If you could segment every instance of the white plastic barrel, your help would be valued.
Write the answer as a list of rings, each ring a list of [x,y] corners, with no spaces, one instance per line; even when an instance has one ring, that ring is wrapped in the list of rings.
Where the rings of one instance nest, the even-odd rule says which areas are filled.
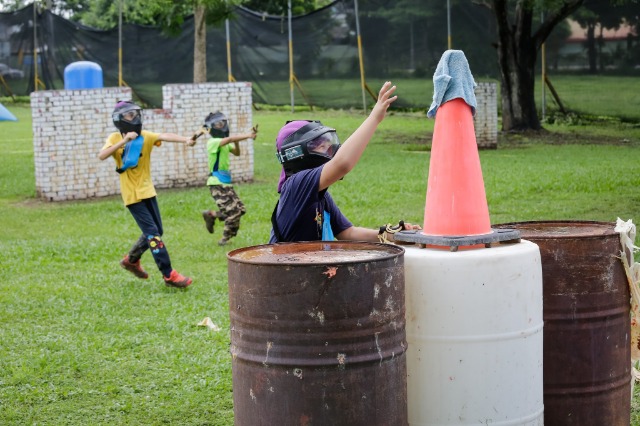
[[[542,274],[539,248],[536,244],[524,240],[519,243],[453,252],[441,249],[406,247],[405,256],[407,359],[407,390],[409,425],[543,425],[543,364]]]

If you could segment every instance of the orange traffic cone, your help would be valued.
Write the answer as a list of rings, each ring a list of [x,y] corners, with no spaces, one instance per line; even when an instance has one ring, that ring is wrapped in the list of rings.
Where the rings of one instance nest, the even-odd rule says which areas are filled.
[[[492,233],[483,179],[475,134],[471,107],[462,98],[455,98],[444,103],[438,108],[435,122],[426,197],[423,234],[441,236],[468,236],[488,234]]]

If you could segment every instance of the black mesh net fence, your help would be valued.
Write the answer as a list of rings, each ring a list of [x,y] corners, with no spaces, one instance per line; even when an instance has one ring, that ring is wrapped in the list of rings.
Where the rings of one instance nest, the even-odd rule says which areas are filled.
[[[307,105],[334,108],[362,107],[364,102],[373,103],[372,95],[385,79],[414,81],[398,106],[421,108],[428,107],[432,95],[429,84],[420,84],[429,79],[447,45],[447,29],[444,6],[431,17],[417,17],[408,23],[398,22],[374,12],[383,8],[392,11],[395,2],[381,0],[361,5],[358,15],[362,47],[359,55],[355,6],[354,1],[337,1],[317,11],[291,19],[292,75],[290,69],[288,16],[267,16],[238,6],[229,22],[230,67],[228,66],[226,25],[208,26],[206,38],[207,82],[228,81],[231,75],[234,80],[253,82],[254,102],[275,105]],[[78,61],[92,61],[102,68],[104,87],[118,86],[119,82],[119,28],[104,31],[86,27],[45,10],[39,10],[32,5],[13,13],[0,13],[0,67],[5,67],[3,91],[25,96],[34,90],[63,90],[65,66]],[[194,19],[189,16],[177,36],[166,36],[159,28],[125,24],[122,28],[122,79],[140,100],[150,106],[162,106],[161,85],[173,83],[191,83],[193,79]],[[480,30],[465,50],[463,39],[455,48],[464,50],[476,74],[496,78],[497,72],[492,48],[491,17],[481,7],[470,10],[454,11],[456,25],[475,26]],[[34,61],[39,63],[35,75]]]
[[[290,28],[288,16],[270,16],[238,6],[229,21],[207,27],[206,40],[207,82],[224,82],[231,79],[252,82],[254,103],[274,105],[306,105],[330,108],[361,108],[373,105],[375,92],[385,80],[393,80],[399,87],[398,107],[427,109],[432,98],[431,78],[440,58],[452,39],[452,48],[464,51],[476,80],[499,80],[496,40],[495,18],[488,9],[471,2],[453,2],[449,11],[445,2],[433,2],[413,14],[401,9],[395,0],[362,0],[357,14],[355,0],[340,0],[309,14],[292,17]],[[167,36],[158,28],[127,24],[122,27],[122,74],[119,73],[119,28],[102,31],[87,27],[31,5],[17,12],[0,14],[0,93],[26,95],[36,89],[63,90],[65,66],[77,61],[92,61],[102,68],[105,87],[118,86],[121,76],[124,83],[132,88],[135,96],[149,107],[160,107],[162,103],[162,84],[193,82],[194,46],[194,17],[187,17],[178,36]],[[549,74],[586,65],[585,48],[566,42],[548,50]],[[640,52],[640,42],[636,34],[627,40],[627,58],[634,50]],[[579,108],[583,105],[605,105],[612,100],[603,99],[589,104],[578,101],[568,107]],[[561,82],[555,85],[561,97],[571,89]],[[583,95],[593,97],[592,90],[585,89]],[[362,48],[358,49],[358,27]],[[541,89],[536,89],[536,98],[540,97]],[[38,63],[36,76],[34,61]],[[636,66],[640,70],[640,57]]]

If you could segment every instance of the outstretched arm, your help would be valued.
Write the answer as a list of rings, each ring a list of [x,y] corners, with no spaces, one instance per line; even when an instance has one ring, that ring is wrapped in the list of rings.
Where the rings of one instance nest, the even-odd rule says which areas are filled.
[[[396,85],[392,86],[390,82],[385,82],[380,90],[377,102],[370,114],[358,128],[344,143],[333,158],[324,165],[320,178],[318,191],[321,191],[327,188],[332,184],[342,178],[355,167],[379,124],[385,117],[386,112],[388,108],[397,98],[397,96],[392,96],[396,89]]]
[[[189,145],[192,141],[192,137],[186,137],[171,133],[161,133],[158,138],[159,140],[167,142],[177,143],[181,143]]]
[[[242,134],[235,135],[231,135],[222,139],[219,146],[223,146],[230,143],[234,142],[234,147],[230,151],[233,155],[240,156],[240,151],[239,142],[248,139],[256,139],[257,134],[255,126],[250,132]]]
[[[339,240],[364,241],[378,241],[378,232],[377,230],[366,228],[353,226],[346,229],[335,237]]]

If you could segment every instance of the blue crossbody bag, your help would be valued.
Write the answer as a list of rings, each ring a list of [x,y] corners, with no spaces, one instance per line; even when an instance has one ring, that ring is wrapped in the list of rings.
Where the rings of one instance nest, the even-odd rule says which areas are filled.
[[[144,140],[144,137],[141,135],[136,138],[125,145],[124,150],[122,157],[122,167],[115,169],[119,174],[123,173],[126,169],[137,167],[141,152]]]
[[[230,171],[224,170],[218,170],[219,165],[220,153],[219,148],[218,150],[216,160],[212,170],[211,175],[217,178],[221,183],[225,184],[229,184],[232,182],[231,175]]]

